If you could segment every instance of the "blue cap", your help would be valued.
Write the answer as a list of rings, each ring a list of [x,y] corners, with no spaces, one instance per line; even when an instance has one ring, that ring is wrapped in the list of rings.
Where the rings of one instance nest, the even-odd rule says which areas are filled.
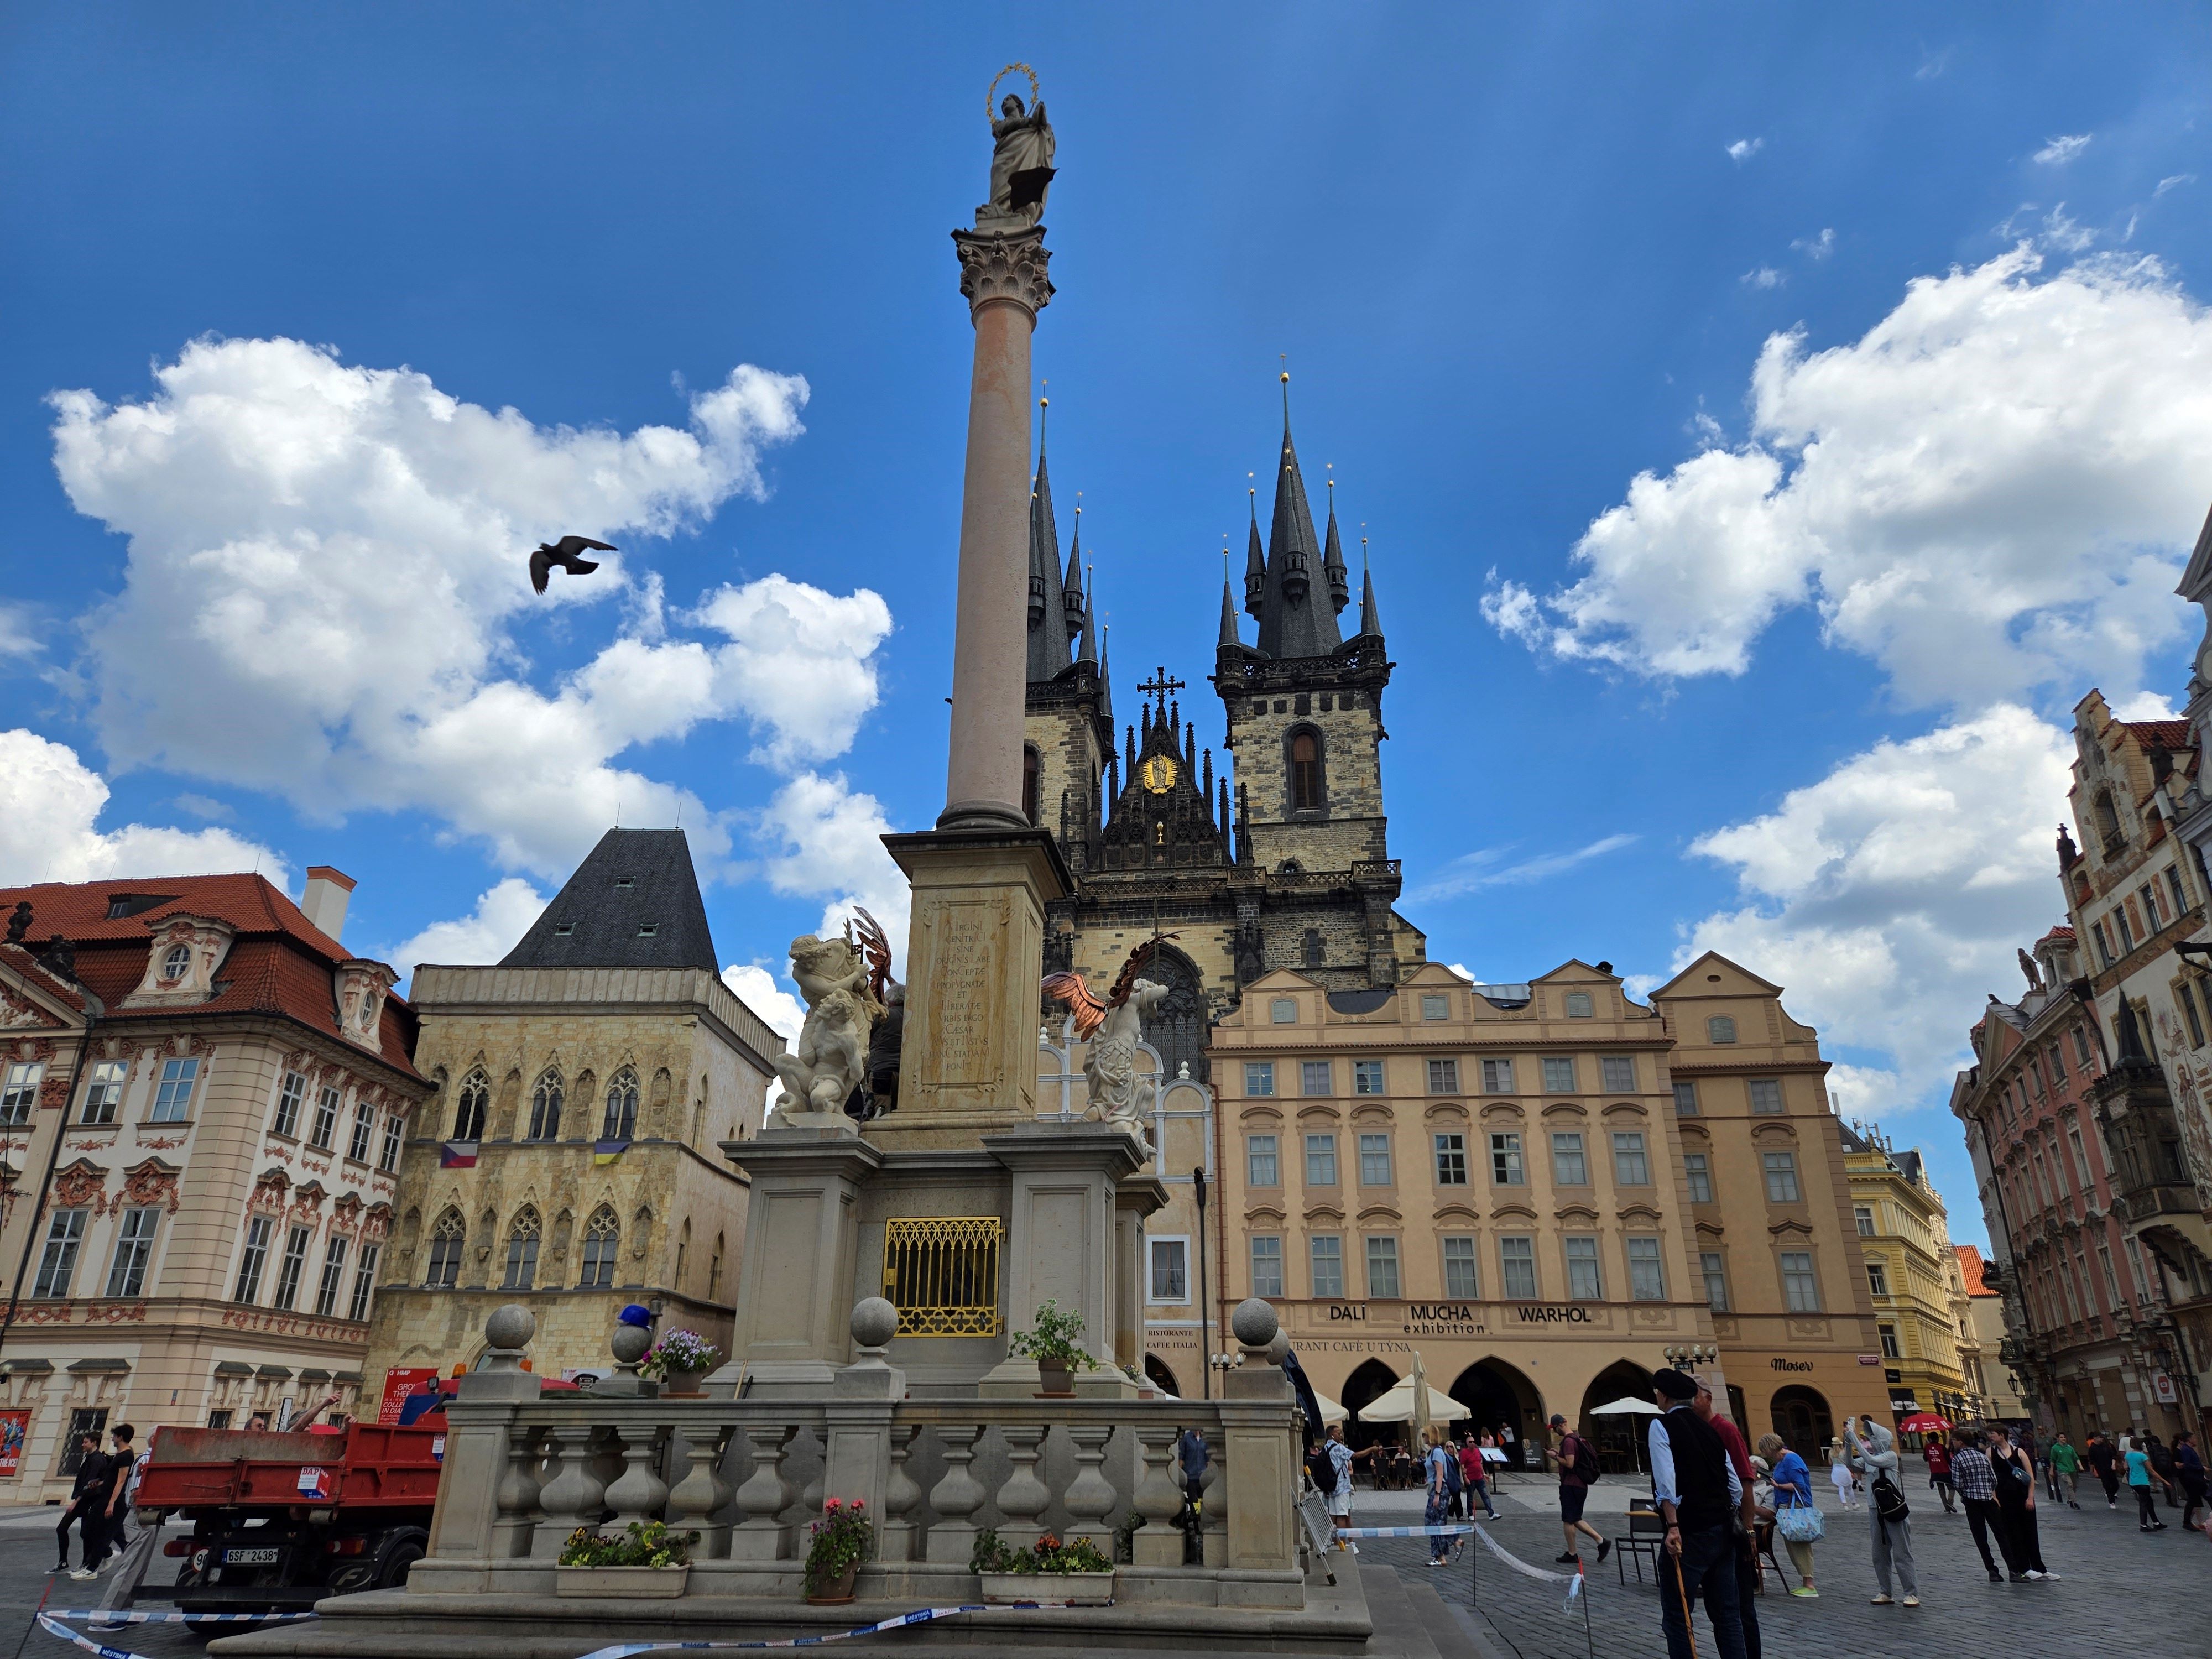
[[[618,1323],[642,1328],[650,1327],[653,1318],[652,1311],[642,1304],[632,1304],[624,1307],[618,1315]]]

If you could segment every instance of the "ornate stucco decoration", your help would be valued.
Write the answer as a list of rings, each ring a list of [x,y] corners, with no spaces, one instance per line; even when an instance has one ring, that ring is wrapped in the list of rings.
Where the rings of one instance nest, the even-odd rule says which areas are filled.
[[[235,930],[226,921],[185,914],[173,914],[147,923],[152,938],[145,971],[137,988],[123,1001],[125,1008],[203,1002],[214,997],[217,974],[230,949]]]
[[[374,1052],[381,1053],[380,1021],[385,1001],[398,975],[385,963],[366,959],[349,959],[334,969],[334,986],[341,1036]]]

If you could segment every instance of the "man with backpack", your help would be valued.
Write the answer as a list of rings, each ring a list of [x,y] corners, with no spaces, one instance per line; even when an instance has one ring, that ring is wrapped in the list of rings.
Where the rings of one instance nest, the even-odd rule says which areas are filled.
[[[1569,1429],[1565,1415],[1554,1413],[1549,1423],[1559,1437],[1558,1449],[1546,1455],[1559,1465],[1561,1517],[1565,1541],[1563,1553],[1556,1559],[1564,1565],[1580,1561],[1577,1534],[1585,1534],[1598,1545],[1598,1561],[1601,1564],[1611,1549],[1611,1542],[1583,1519],[1589,1487],[1601,1479],[1596,1449],[1587,1438]]]
[[[1334,1484],[1322,1486],[1327,1508],[1334,1526],[1340,1529],[1349,1527],[1353,1483],[1353,1453],[1343,1438],[1341,1425],[1329,1425],[1327,1432],[1328,1437],[1322,1449]],[[1358,1545],[1339,1539],[1338,1547],[1358,1553]]]

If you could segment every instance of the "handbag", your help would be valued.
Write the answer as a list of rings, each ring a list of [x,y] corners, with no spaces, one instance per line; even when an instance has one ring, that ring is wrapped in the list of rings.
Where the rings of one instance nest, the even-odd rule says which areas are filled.
[[[1876,1475],[1871,1488],[1871,1495],[1875,1510],[1881,1519],[1886,1522],[1903,1520],[1910,1515],[1910,1508],[1901,1492],[1884,1472]]]
[[[1816,1543],[1825,1537],[1825,1522],[1820,1512],[1810,1504],[1794,1500],[1790,1504],[1777,1508],[1776,1529],[1786,1541],[1804,1544]]]

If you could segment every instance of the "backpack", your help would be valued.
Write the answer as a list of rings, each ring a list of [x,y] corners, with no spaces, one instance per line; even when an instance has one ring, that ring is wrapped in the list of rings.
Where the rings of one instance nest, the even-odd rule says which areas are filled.
[[[1568,1437],[1572,1443],[1571,1456],[1565,1467],[1573,1478],[1587,1486],[1596,1484],[1601,1479],[1601,1472],[1595,1449],[1589,1441],[1577,1433]]]
[[[1443,1492],[1448,1498],[1458,1496],[1464,1489],[1463,1472],[1455,1452],[1448,1445],[1437,1448],[1443,1455],[1444,1463]]]
[[[1879,1517],[1885,1522],[1902,1521],[1910,1515],[1909,1505],[1898,1487],[1885,1472],[1875,1475],[1871,1489],[1873,1504]]]
[[[1307,1456],[1306,1467],[1309,1478],[1316,1491],[1326,1496],[1334,1494],[1337,1487],[1337,1474],[1334,1462],[1325,1443]]]

